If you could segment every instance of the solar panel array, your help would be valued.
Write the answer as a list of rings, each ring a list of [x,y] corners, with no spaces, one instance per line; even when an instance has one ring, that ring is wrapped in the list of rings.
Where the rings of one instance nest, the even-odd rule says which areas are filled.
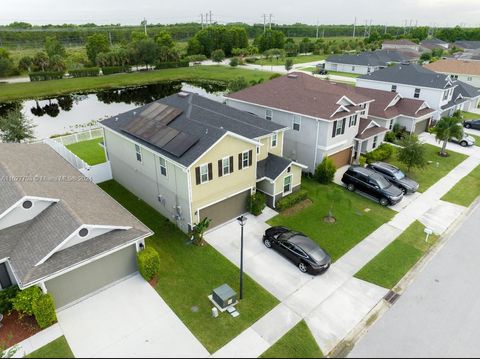
[[[177,157],[181,157],[186,152],[195,144],[198,142],[199,138],[173,128],[168,126],[170,123],[183,113],[183,110],[171,106],[156,102],[149,106],[137,116],[125,127],[121,130]]]

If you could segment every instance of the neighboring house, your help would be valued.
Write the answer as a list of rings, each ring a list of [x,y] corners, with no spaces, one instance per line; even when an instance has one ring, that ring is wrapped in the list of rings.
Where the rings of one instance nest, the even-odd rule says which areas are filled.
[[[452,79],[461,81],[475,87],[480,88],[480,61],[470,61],[450,59],[446,59],[442,60],[439,60],[426,65],[424,67],[435,72],[444,74],[449,75]]]
[[[454,43],[454,46],[461,49],[465,52],[469,53],[473,53],[477,54],[480,53],[480,41],[473,41],[459,40]]]
[[[436,49],[448,50],[450,46],[450,44],[449,43],[439,39],[433,38],[431,39],[427,39],[420,42],[420,47],[421,45],[422,50],[429,51]]]
[[[409,51],[420,52],[420,45],[406,39],[401,39],[399,40],[385,40],[382,44],[382,50],[404,50]]]
[[[258,190],[267,194],[269,206],[275,207],[277,200],[299,189],[301,184],[302,165],[283,158],[283,137],[287,128],[265,120],[254,115],[231,108],[221,103],[190,93],[182,92],[106,120],[102,121],[107,155],[112,167],[113,178],[165,216],[186,233],[205,218],[212,219],[211,228],[231,220],[247,212],[249,196]]]
[[[394,50],[379,50],[374,52],[363,52],[358,54],[348,55],[333,55],[328,57],[325,62],[325,69],[331,71],[336,71],[360,74],[367,74],[389,66],[391,64],[408,62],[412,61],[416,58],[419,58],[414,53]]]
[[[434,121],[438,120],[442,116],[449,115],[458,109],[467,110],[477,107],[480,99],[480,93],[470,85],[454,80],[448,75],[436,73],[417,64],[402,64],[386,68],[381,70],[367,75],[362,76],[357,79],[357,87],[360,87],[395,92],[399,94],[404,98],[417,99],[424,101],[431,108],[436,110],[433,116]]]
[[[351,163],[355,144],[355,138],[359,134],[360,118],[367,118],[369,105],[374,100],[356,92],[354,87],[337,84],[319,79],[303,73],[291,73],[291,74],[257,85],[227,96],[227,104],[240,110],[250,112],[291,129],[285,133],[284,155],[288,158],[307,165],[309,172],[314,172],[315,168],[327,156],[333,160],[337,168]],[[385,131],[376,140],[378,144],[383,140]],[[369,138],[372,144],[375,138]]]
[[[21,290],[35,285],[54,296],[57,309],[69,305],[136,272],[136,254],[144,245],[144,239],[152,235],[151,231],[103,191],[86,178],[48,146],[43,144],[0,144],[0,282],[2,289],[16,284]]]

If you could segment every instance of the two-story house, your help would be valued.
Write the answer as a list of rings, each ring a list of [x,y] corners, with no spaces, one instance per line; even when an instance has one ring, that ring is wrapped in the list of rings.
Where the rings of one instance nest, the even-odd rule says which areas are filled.
[[[478,105],[480,97],[478,90],[467,84],[453,80],[450,76],[434,72],[416,64],[401,64],[392,67],[386,68],[370,74],[362,76],[357,79],[357,87],[361,87],[386,91],[391,91],[399,94],[404,98],[417,99],[425,101],[429,107],[435,109],[434,120],[438,120],[440,117],[450,115],[457,110],[467,110]]]
[[[265,120],[249,113],[240,111],[196,94],[182,92],[103,121],[106,152],[112,167],[113,178],[165,216],[186,232],[205,218],[212,220],[211,228],[231,220],[248,211],[248,198],[257,190],[266,194],[270,206],[274,207],[277,200],[300,188],[303,165],[283,158],[285,127]]]
[[[410,51],[419,52],[421,47],[420,46],[420,45],[407,39],[400,39],[398,40],[385,40],[382,44],[382,50],[395,50]]]
[[[428,64],[424,66],[432,71],[450,76],[452,79],[461,81],[475,87],[480,88],[480,61],[471,61],[452,59],[442,59]]]

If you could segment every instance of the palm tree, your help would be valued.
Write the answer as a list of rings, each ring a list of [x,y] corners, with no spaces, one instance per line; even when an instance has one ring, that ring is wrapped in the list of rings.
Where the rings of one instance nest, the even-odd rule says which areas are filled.
[[[439,120],[433,129],[435,135],[438,142],[443,142],[442,148],[440,154],[440,155],[445,157],[448,155],[446,149],[448,142],[455,138],[459,139],[463,138],[464,134],[463,128],[461,124],[461,118],[457,112],[451,117],[444,117]]]

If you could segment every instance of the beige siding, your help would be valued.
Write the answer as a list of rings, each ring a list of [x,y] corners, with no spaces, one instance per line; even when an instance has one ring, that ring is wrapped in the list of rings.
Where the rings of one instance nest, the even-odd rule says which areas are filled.
[[[275,195],[282,194],[283,194],[283,186],[285,177],[291,175],[293,176],[292,181],[292,189],[300,185],[301,183],[302,175],[302,171],[301,167],[295,165],[291,165],[291,171],[289,174],[286,169],[279,177],[275,182]]]
[[[223,200],[239,193],[249,188],[254,188],[256,181],[256,145],[231,136],[226,136],[192,165],[190,171],[192,191],[192,215],[194,223],[198,221],[198,210],[212,204]],[[210,163],[212,164],[213,180],[202,184],[196,184],[196,167]],[[220,177],[218,175],[218,159],[233,156],[234,170],[231,174]],[[239,170],[238,165],[238,155],[243,152],[252,150],[252,166]]]
[[[262,146],[260,146],[260,152],[257,157],[257,160],[260,161],[266,159],[269,153],[282,157],[283,153],[283,132],[278,132],[277,135],[277,145],[274,147],[272,147],[272,139],[273,135],[267,136],[269,137],[264,137],[260,139]]]

